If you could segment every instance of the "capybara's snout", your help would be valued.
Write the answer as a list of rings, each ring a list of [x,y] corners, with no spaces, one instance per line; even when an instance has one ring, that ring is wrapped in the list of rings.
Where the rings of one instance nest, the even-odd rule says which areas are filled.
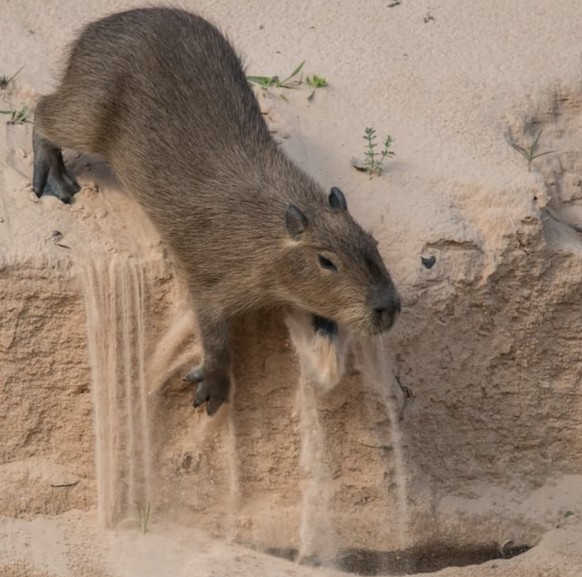
[[[388,331],[394,324],[401,311],[401,299],[396,289],[392,283],[373,287],[369,290],[368,305],[371,311],[372,321],[372,329],[375,334],[379,334]]]

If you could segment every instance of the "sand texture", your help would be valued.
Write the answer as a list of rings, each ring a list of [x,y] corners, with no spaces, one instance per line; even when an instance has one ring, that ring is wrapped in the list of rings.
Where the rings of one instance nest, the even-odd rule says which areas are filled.
[[[322,390],[313,379],[321,356],[283,310],[249,315],[233,323],[236,391],[233,402],[212,419],[191,407],[192,390],[180,377],[202,356],[195,321],[181,282],[155,229],[102,161],[68,151],[66,160],[83,187],[71,206],[32,193],[32,124],[12,125],[0,114],[0,575],[8,577],[308,576],[335,575],[348,552],[383,554],[413,547],[433,551],[532,546],[524,555],[437,573],[449,577],[580,577],[582,573],[582,323],[582,5],[579,0],[402,1],[323,1],[285,2],[182,0],[180,5],[198,12],[222,28],[243,56],[249,74],[286,76],[304,59],[303,78],[316,74],[328,80],[329,87],[255,90],[274,136],[294,160],[325,186],[341,186],[354,216],[373,232],[404,301],[397,326],[379,343],[346,342],[345,375],[332,390]],[[28,108],[32,120],[36,98],[55,89],[66,47],[84,23],[138,1],[0,0],[0,77],[22,69],[0,94],[0,110]],[[351,166],[351,157],[363,157],[365,127],[393,136],[395,157],[385,161],[383,175],[371,178]],[[330,374],[343,371],[343,356]],[[295,563],[266,553],[303,560]]]

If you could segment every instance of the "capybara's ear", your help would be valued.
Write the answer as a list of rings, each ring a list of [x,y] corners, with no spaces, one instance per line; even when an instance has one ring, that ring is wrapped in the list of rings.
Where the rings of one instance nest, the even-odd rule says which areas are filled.
[[[285,222],[287,230],[292,238],[297,239],[304,233],[308,225],[308,220],[305,214],[296,206],[292,203],[290,203],[285,214]]]
[[[338,187],[332,187],[329,196],[329,202],[332,208],[336,208],[347,211],[347,202],[343,193]]]

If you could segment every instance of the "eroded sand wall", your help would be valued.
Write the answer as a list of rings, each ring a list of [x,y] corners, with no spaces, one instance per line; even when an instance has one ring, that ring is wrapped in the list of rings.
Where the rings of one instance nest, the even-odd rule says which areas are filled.
[[[79,286],[71,274],[47,263],[38,262],[5,267],[0,272],[0,298],[2,309],[0,317],[0,416],[1,428],[0,509],[6,515],[58,514],[73,508],[95,507],[96,500],[95,483],[93,421],[83,304],[79,297]]]
[[[404,312],[398,329],[388,339],[387,352],[402,389],[398,392],[412,536],[442,535],[443,520],[462,535],[471,519],[455,519],[456,511],[434,511],[443,495],[479,498],[487,485],[524,495],[561,473],[576,473],[581,467],[579,430],[576,311],[580,306],[575,259],[546,249],[540,227],[504,255],[496,273],[485,282],[456,287],[447,281],[428,283]],[[181,382],[179,372],[162,387],[150,380],[151,424],[156,482],[151,504],[159,517],[166,514],[263,547],[299,547],[305,472],[301,466],[301,434],[297,387],[299,370],[279,311],[244,318],[234,326],[236,393],[229,410],[236,434],[235,460],[229,452],[226,415],[213,420],[190,408],[192,390]],[[4,432],[2,476],[6,487],[3,513],[11,515],[50,513],[96,506],[93,423],[85,316],[80,278],[73,269],[53,268],[49,276],[40,269],[6,267],[2,272],[3,303],[2,345]],[[341,545],[380,548],[399,543],[396,471],[389,415],[379,395],[361,378],[357,360],[351,359],[346,378],[331,392],[319,395],[317,410],[324,435],[327,491],[334,530]],[[169,300],[176,298],[171,278],[163,275],[162,289],[147,303],[147,351],[156,350],[156,344],[178,319]],[[492,501],[474,513],[482,522],[482,534],[493,538],[524,524],[523,537],[535,537],[535,524],[517,511],[507,510],[500,516]],[[142,265],[155,293],[154,269],[145,261]],[[233,501],[233,473],[236,477],[236,497]],[[25,483],[28,491],[17,491]]]

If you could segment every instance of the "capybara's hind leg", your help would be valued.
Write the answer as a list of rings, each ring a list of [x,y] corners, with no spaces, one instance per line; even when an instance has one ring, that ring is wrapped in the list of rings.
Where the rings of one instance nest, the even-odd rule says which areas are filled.
[[[69,101],[58,94],[42,97],[36,108],[33,135],[34,165],[33,182],[33,188],[37,196],[50,195],[55,196],[65,203],[70,203],[74,194],[79,191],[80,187],[76,181],[68,172],[64,164],[61,150],[63,146],[70,145],[71,137],[67,133],[72,131],[72,123],[63,120],[72,115],[65,104]]]
[[[50,195],[55,196],[65,203],[70,203],[74,194],[80,190],[80,187],[73,177],[68,173],[63,161],[61,149],[55,146],[40,134],[36,126],[33,131],[34,168],[33,169],[33,188],[37,196]]]

